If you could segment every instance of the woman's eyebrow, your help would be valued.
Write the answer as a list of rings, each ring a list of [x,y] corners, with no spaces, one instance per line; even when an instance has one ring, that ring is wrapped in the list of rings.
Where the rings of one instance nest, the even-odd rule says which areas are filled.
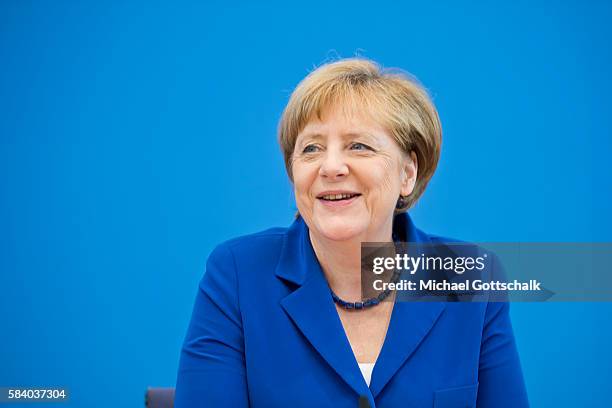
[[[359,132],[349,132],[345,133],[342,135],[345,139],[354,138],[358,138],[363,139],[372,143],[375,143],[379,144],[380,142],[379,138],[374,134],[369,132],[361,131]]]
[[[344,133],[343,134],[342,136],[346,138],[351,137],[368,137],[372,138],[373,136],[371,133],[363,131],[353,131]]]
[[[314,132],[315,133],[311,133],[299,134],[297,138],[296,139],[296,145],[300,145],[306,141],[319,140],[325,138],[322,134]]]
[[[306,133],[298,136],[302,139],[319,139],[323,138],[323,135],[319,133],[316,132],[312,133]]]
[[[341,135],[343,139],[347,139],[358,138],[375,143],[379,144],[380,142],[379,138],[373,133],[365,131],[353,131],[347,132]],[[304,143],[306,141],[310,141],[324,139],[326,138],[323,134],[316,132],[311,133],[306,133],[298,135],[297,139],[296,144]]]

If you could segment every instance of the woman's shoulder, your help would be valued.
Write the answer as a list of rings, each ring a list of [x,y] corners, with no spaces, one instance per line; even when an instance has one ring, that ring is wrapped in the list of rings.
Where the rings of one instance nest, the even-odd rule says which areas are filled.
[[[238,236],[221,242],[214,247],[207,259],[205,272],[200,282],[200,288],[208,293],[225,293],[228,299],[232,298],[233,294],[238,287],[237,282],[241,281],[259,285],[264,277],[274,275],[261,272],[274,270],[277,265],[287,228],[275,227],[254,233]],[[249,288],[253,285],[242,285]]]
[[[444,236],[436,234],[431,234],[423,232],[423,234],[426,234],[430,242],[437,244],[449,243],[458,244],[468,244],[468,241],[463,240],[452,237]]]
[[[280,253],[288,227],[272,227],[267,229],[231,238],[221,242],[215,246],[208,259],[230,256],[235,259],[241,260],[260,261],[266,258],[273,258]]]

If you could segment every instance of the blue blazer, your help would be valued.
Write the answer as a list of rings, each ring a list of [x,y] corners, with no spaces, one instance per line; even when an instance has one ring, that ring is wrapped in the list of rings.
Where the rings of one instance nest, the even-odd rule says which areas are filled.
[[[207,262],[206,272],[200,282],[191,319],[181,353],[175,395],[175,407],[315,407],[356,408],[360,397],[366,397],[371,407],[464,407],[519,408],[529,406],[510,320],[508,303],[397,302],[393,310],[385,340],[372,374],[370,388],[364,381],[331,297],[328,285],[311,245],[307,225],[299,216],[289,228],[276,228],[227,241],[214,249]],[[393,228],[396,236],[407,242],[442,242],[441,238],[431,236],[415,228],[407,213],[395,216]]]

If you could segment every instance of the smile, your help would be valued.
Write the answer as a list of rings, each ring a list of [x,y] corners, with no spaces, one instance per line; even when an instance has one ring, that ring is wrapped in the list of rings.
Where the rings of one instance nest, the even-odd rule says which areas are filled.
[[[317,198],[319,198],[326,201],[335,201],[348,200],[354,197],[356,197],[360,195],[361,194],[354,193],[350,193],[348,194],[327,194],[320,197]]]
[[[326,193],[320,194],[317,198],[321,204],[325,207],[329,209],[338,209],[350,206],[354,202],[360,198],[361,194],[357,193],[347,192],[337,193]]]

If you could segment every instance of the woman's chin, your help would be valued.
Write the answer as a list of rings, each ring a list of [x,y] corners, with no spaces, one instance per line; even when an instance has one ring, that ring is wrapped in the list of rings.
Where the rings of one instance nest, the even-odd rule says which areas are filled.
[[[354,219],[350,220],[334,219],[335,220],[320,220],[316,225],[318,232],[327,239],[335,241],[347,241],[360,236],[367,229]]]

